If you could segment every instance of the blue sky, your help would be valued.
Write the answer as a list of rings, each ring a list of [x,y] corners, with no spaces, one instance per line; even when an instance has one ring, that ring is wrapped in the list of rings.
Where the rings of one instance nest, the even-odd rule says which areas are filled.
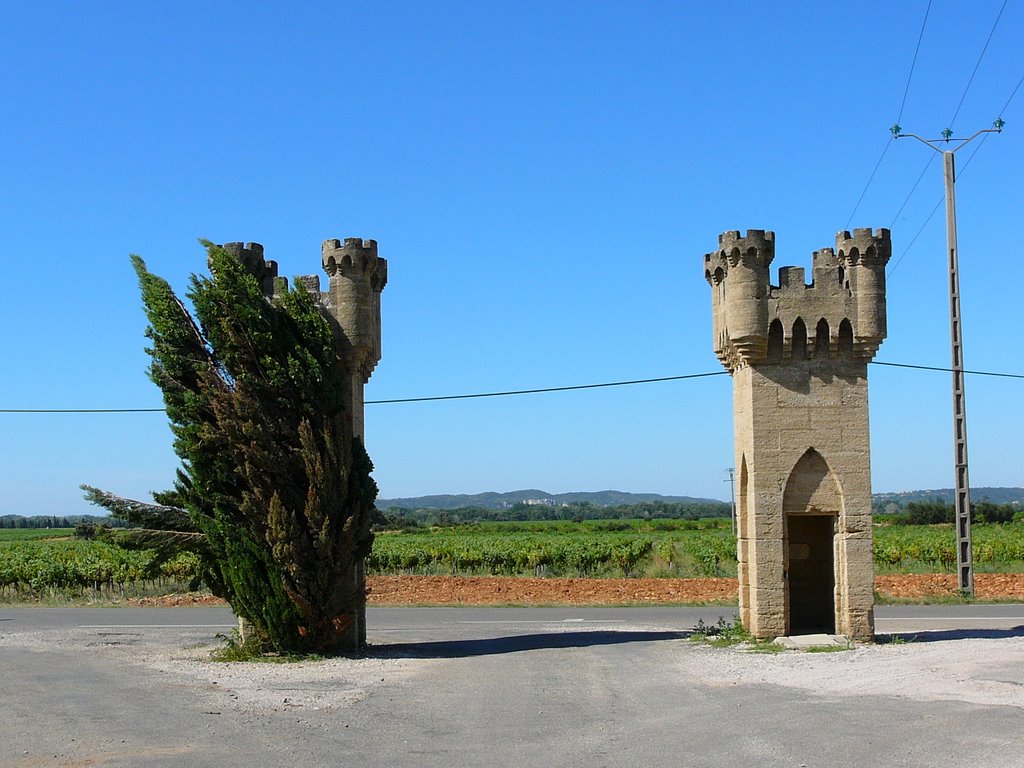
[[[128,254],[135,253],[184,292],[189,274],[206,268],[198,239],[261,241],[286,276],[319,271],[319,242],[334,237],[374,237],[391,270],[383,302],[383,357],[366,397],[380,399],[570,385],[719,371],[711,346],[710,290],[702,277],[702,257],[725,229],[765,228],[777,232],[776,266],[803,265],[847,226],[891,227],[895,254],[889,268],[889,334],[878,360],[937,366],[949,365],[944,215],[928,216],[942,196],[941,162],[934,161],[901,211],[931,152],[909,138],[892,144],[853,214],[900,112],[927,2],[819,3],[504,2],[256,3],[25,3],[5,5],[0,29],[0,240],[4,269],[0,409],[159,407],[161,396],[145,375],[144,318]],[[507,398],[366,407],[367,439],[382,497],[535,487],[554,492],[606,489],[727,498],[732,449],[731,382],[718,378]],[[68,514],[96,511],[80,499],[80,482],[139,497],[169,485],[177,462],[163,414],[61,415],[0,414],[0,514]],[[1024,373],[1017,351],[1020,320],[1019,218],[1023,203],[1024,87],[1001,114],[1007,125],[962,168],[974,145],[959,153],[958,205],[966,366],[971,369]],[[979,63],[1003,0],[961,4],[938,0],[931,7],[900,121],[906,130],[934,136],[950,124],[957,136],[990,126],[1024,74],[1024,2],[1008,2]],[[952,486],[949,374],[874,367],[870,369],[873,481],[879,491]],[[970,376],[967,386],[972,485],[1022,485],[1023,381]]]

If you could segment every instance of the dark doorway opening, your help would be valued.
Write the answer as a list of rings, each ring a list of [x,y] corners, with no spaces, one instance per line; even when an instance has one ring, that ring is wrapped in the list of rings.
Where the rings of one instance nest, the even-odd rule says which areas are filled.
[[[796,514],[787,516],[788,550],[789,634],[835,633],[835,600],[834,596],[835,580],[833,547],[835,515],[807,515]]]

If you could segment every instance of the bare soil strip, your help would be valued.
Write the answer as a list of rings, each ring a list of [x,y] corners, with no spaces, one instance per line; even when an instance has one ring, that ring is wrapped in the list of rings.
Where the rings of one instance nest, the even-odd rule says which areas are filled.
[[[731,603],[737,600],[737,581],[731,578],[685,579],[611,579],[438,576],[370,576],[368,580],[368,604],[382,606],[427,605],[594,605]],[[875,580],[876,591],[881,597],[908,600],[955,596],[957,591],[956,577],[951,574],[896,574],[877,576]],[[1024,600],[1024,573],[1005,574],[975,574],[976,597],[988,600]],[[208,595],[195,594],[140,599],[132,603],[140,605],[178,605],[219,604],[219,600]]]

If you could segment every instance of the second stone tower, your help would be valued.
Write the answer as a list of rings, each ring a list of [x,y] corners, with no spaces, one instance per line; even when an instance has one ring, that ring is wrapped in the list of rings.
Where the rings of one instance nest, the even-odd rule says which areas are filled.
[[[717,250],[704,257],[704,275],[711,286],[715,353],[733,377],[735,460],[737,479],[739,603],[742,623],[759,638],[814,632],[838,632],[852,639],[869,640],[873,637],[873,580],[867,367],[886,334],[885,267],[891,255],[889,230],[858,229],[836,235],[836,247],[814,252],[811,283],[806,285],[804,268],[786,267],[779,270],[779,286],[771,285],[769,271],[775,248],[774,232],[758,230],[732,231],[721,234]]]

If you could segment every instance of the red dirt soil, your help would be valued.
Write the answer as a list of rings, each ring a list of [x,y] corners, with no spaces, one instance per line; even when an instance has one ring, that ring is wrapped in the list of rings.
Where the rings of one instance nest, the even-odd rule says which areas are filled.
[[[386,606],[415,605],[608,605],[633,604],[724,603],[735,602],[737,595],[737,581],[729,578],[697,579],[590,579],[425,576],[372,576],[368,578],[368,604]],[[956,595],[956,577],[951,574],[895,574],[875,577],[876,593],[885,598],[915,599]],[[976,596],[981,599],[1024,600],[1024,573],[1005,574],[975,574]],[[223,602],[211,596],[198,593],[132,600],[136,605],[217,605]]]

